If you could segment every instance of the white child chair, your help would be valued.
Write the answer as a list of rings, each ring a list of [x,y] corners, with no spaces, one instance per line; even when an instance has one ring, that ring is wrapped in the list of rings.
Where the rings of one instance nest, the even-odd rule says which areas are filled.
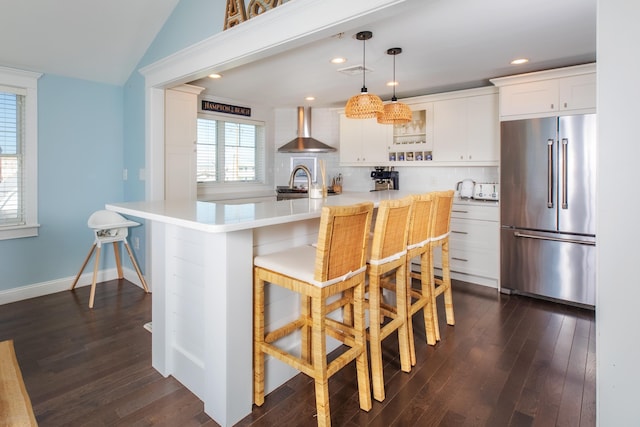
[[[118,275],[118,279],[123,279],[123,274],[120,257],[118,242],[123,242],[133,265],[143,286],[146,293],[149,293],[149,289],[130,248],[127,239],[129,227],[138,226],[141,224],[128,220],[114,211],[101,210],[93,213],[88,220],[88,227],[94,230],[95,240],[82,266],[69,290],[74,289],[79,279],[94,251],[97,246],[89,303],[89,307],[93,308],[101,248],[103,244],[113,243]]]

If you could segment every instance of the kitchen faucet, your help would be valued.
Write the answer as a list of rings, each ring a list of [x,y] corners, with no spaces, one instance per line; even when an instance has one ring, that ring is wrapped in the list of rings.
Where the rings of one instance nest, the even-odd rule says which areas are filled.
[[[304,171],[307,176],[308,186],[307,185],[307,190],[308,194],[311,189],[311,173],[309,169],[305,166],[300,164],[301,165],[296,165],[293,169],[290,176],[289,183],[289,188],[293,190],[293,186],[296,173],[300,170]]]

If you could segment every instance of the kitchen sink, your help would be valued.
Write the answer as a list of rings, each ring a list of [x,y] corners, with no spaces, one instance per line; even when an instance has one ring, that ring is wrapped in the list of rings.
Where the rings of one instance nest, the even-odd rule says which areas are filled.
[[[277,196],[277,200],[285,200],[301,198],[308,198],[308,190],[305,188],[290,188],[287,186],[278,186],[276,189]],[[337,194],[331,189],[328,190],[328,195],[333,195]]]

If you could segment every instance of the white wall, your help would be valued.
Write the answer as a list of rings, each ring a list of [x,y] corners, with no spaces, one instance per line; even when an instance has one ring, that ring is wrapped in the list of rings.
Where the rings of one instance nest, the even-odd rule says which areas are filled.
[[[598,0],[598,44],[597,48],[599,152],[598,164],[597,293],[596,311],[597,403],[597,417],[599,426],[628,426],[640,424],[638,409],[638,385],[640,381],[640,336],[638,325],[638,303],[640,299],[640,281],[637,267],[640,260],[640,229],[637,225],[640,212],[640,198],[629,184],[638,181],[638,162],[640,158],[640,143],[638,121],[640,114],[640,61],[637,43],[640,38],[640,27],[637,22],[640,15],[640,5],[637,1],[619,0]]]

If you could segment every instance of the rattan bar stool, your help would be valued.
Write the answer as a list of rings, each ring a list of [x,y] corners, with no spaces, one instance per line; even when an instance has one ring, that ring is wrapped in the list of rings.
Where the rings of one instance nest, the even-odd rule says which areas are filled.
[[[433,192],[425,194],[412,195],[413,205],[409,227],[407,246],[407,262],[409,298],[408,321],[408,327],[411,362],[413,367],[416,363],[416,358],[413,328],[413,316],[422,309],[424,319],[427,345],[436,345],[435,325],[433,316],[432,297],[433,266],[431,248],[431,230],[433,210],[435,203]],[[420,262],[420,272],[412,272],[411,267],[411,261],[417,258]],[[419,287],[412,287],[414,277],[419,281]]]
[[[364,299],[367,247],[373,209],[373,203],[363,203],[349,206],[326,206],[322,209],[317,246],[302,246],[254,258],[254,403],[260,407],[264,402],[265,353],[314,378],[318,426],[327,426],[331,425],[328,383],[329,377],[355,359],[356,363],[360,408],[368,412],[372,406],[366,346],[366,335],[364,315]],[[265,282],[299,293],[301,301],[300,316],[295,320],[269,333],[265,333]],[[330,311],[325,300],[334,295],[341,295],[347,290],[353,297],[352,324],[347,324],[326,318]],[[274,342],[301,329],[301,356],[297,357],[277,347]],[[330,362],[327,362],[326,335],[340,340],[349,348]]]
[[[77,284],[84,270],[94,251],[96,251],[89,303],[89,308],[93,308],[95,295],[97,276],[102,245],[112,243],[114,250],[117,269],[118,279],[124,278],[121,262],[118,243],[122,241],[144,289],[145,293],[149,293],[149,289],[127,241],[128,231],[129,227],[139,226],[140,223],[128,220],[116,212],[105,210],[100,210],[93,213],[88,220],[88,227],[92,229],[94,233],[94,242],[87,255],[69,290],[73,290]]]
[[[430,243],[432,256],[434,249],[440,247],[442,251],[442,279],[433,277],[432,286],[432,303],[434,322],[436,340],[440,341],[440,334],[436,300],[439,295],[444,295],[444,302],[447,325],[455,325],[453,302],[451,285],[449,244],[451,213],[454,194],[454,190],[434,192],[435,200],[433,220],[431,227],[431,239]]]
[[[367,307],[369,311],[369,328],[367,337],[370,345],[371,373],[374,399],[384,401],[385,395],[382,356],[382,341],[394,331],[398,330],[399,351],[402,371],[410,372],[411,368],[408,327],[407,326],[408,311],[407,274],[407,235],[412,206],[411,196],[397,200],[384,200],[379,203],[369,257],[367,261],[368,289]],[[395,293],[395,297],[382,298],[383,289]],[[387,319],[391,319],[380,326]]]

